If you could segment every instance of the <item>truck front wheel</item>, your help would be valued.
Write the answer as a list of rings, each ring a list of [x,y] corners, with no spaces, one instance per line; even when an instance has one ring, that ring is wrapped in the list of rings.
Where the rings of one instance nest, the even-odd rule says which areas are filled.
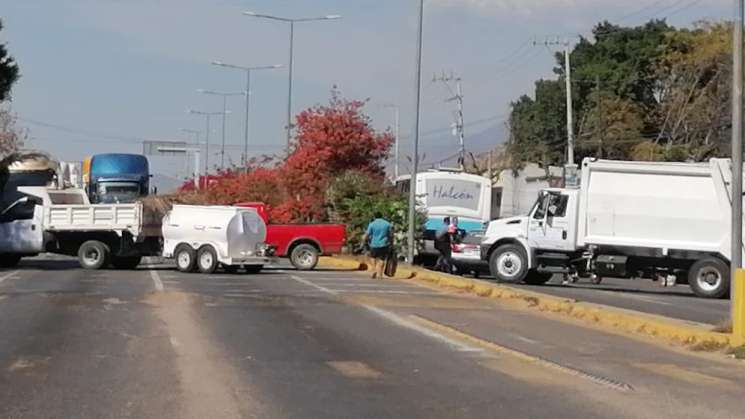
[[[96,240],[91,240],[83,243],[78,250],[79,263],[83,269],[96,270],[103,268],[109,262],[110,251],[109,247],[104,243]]]
[[[723,298],[728,296],[730,285],[730,273],[728,265],[720,259],[713,257],[709,257],[700,260],[694,263],[689,270],[688,275],[688,281],[692,290],[697,296],[707,298]]]
[[[519,246],[512,244],[506,244],[498,247],[491,255],[489,261],[490,270],[493,276],[500,281],[517,282],[523,281],[526,277],[528,272],[528,261],[523,249]]]
[[[299,270],[310,270],[314,269],[318,262],[319,256],[319,252],[317,248],[310,244],[300,244],[293,249],[290,255],[290,261],[295,268]]]

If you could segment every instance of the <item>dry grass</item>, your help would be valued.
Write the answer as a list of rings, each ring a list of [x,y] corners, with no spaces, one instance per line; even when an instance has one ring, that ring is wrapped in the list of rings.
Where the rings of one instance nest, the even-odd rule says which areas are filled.
[[[732,323],[731,319],[727,318],[728,319],[723,319],[715,325],[715,326],[712,330],[713,332],[722,333],[732,333]]]
[[[741,346],[736,348],[732,348],[729,352],[729,354],[733,355],[736,359],[745,359],[745,346]]]
[[[721,343],[707,340],[708,341],[701,341],[690,346],[689,349],[693,351],[700,352],[714,352],[722,349],[725,345]]]

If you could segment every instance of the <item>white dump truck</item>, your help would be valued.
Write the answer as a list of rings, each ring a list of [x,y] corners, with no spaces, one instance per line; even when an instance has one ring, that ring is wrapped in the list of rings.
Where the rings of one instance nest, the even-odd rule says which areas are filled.
[[[542,191],[528,215],[497,220],[490,223],[481,246],[482,258],[488,261],[493,275],[500,280],[543,284],[556,272],[574,277],[589,277],[598,284],[604,277],[644,278],[687,281],[696,295],[709,298],[727,297],[730,285],[731,163],[729,159],[712,159],[707,163],[650,163],[585,159],[581,166],[581,185],[579,189],[548,188]]]
[[[217,206],[196,206],[176,205],[162,218],[154,212],[144,210],[143,203],[125,204],[91,204],[83,189],[57,189],[45,187],[19,187],[18,191],[25,195],[18,203],[35,202],[34,216],[29,219],[0,224],[0,231],[7,235],[0,239],[0,253],[6,267],[18,263],[21,257],[46,252],[77,256],[82,267],[88,269],[101,269],[110,266],[120,269],[134,269],[144,256],[175,258],[178,270],[212,273],[219,267],[231,272],[243,267],[250,273],[258,272],[270,260],[267,256],[269,249],[265,244],[266,226],[254,209]]]

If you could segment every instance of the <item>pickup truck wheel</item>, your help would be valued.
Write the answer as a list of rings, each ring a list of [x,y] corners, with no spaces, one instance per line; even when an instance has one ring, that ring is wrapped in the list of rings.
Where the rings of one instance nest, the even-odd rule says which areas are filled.
[[[256,274],[260,273],[263,268],[263,265],[246,265],[245,268],[245,272],[248,274]]]
[[[90,270],[97,270],[102,268],[107,265],[110,255],[110,249],[105,243],[95,240],[91,240],[83,243],[78,250],[78,256],[79,262],[82,268]]]
[[[174,253],[174,255],[176,262],[176,266],[178,271],[186,273],[193,272],[195,268],[196,264],[196,251],[192,247],[188,245],[182,244],[177,247]]]
[[[545,272],[540,272],[533,270],[529,271],[524,280],[525,283],[531,285],[542,285],[551,280],[553,274]]]
[[[201,273],[210,274],[215,272],[219,264],[215,250],[210,246],[203,246],[197,253],[197,264],[198,268]]]
[[[489,260],[489,264],[492,275],[500,281],[519,282],[525,279],[528,272],[528,261],[523,249],[519,246],[511,244],[505,244],[497,248],[491,255]]]
[[[730,274],[728,265],[720,259],[713,257],[708,257],[700,260],[694,263],[689,270],[688,275],[688,281],[694,294],[700,297],[709,298],[723,298],[729,295],[730,281]]]
[[[17,266],[21,259],[21,255],[9,254],[0,254],[0,268],[12,268]]]
[[[318,262],[319,256],[319,251],[315,246],[308,244],[300,244],[293,249],[290,256],[290,261],[295,268],[299,270],[311,270],[315,268]]]
[[[131,256],[129,257],[112,257],[111,264],[115,269],[124,270],[132,270],[136,268],[141,262],[141,256]]]

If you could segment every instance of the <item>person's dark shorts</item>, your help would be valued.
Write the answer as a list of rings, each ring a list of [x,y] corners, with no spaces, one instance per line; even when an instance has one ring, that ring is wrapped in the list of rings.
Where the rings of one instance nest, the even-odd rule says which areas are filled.
[[[385,260],[390,252],[390,248],[391,247],[388,246],[384,247],[374,248],[370,248],[370,256],[373,258],[380,260]]]

